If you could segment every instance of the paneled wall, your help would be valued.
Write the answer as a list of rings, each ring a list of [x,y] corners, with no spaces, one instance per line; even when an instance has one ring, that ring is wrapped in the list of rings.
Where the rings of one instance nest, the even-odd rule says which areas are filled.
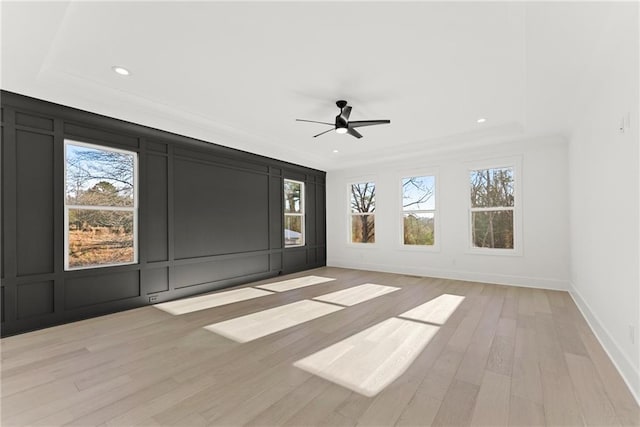
[[[145,305],[209,291],[249,281],[325,265],[325,173],[280,161],[7,92],[2,92],[2,252],[1,262],[2,336]],[[64,143],[67,139],[138,152],[139,183],[138,264],[69,271],[64,270]],[[306,246],[284,249],[283,228],[283,181],[286,177],[304,181],[306,190]]]

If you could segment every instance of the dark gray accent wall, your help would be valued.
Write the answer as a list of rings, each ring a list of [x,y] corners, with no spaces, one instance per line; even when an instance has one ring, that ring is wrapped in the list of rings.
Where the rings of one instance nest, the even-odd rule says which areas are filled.
[[[40,100],[2,90],[1,103],[2,204],[0,305],[3,336],[150,304],[150,298],[157,302],[198,294],[246,282],[325,265],[325,173],[320,171]],[[126,265],[64,272],[64,139],[130,150],[139,153],[139,190],[138,264]],[[306,246],[295,248],[283,248],[283,182],[285,178],[304,181],[306,189]]]

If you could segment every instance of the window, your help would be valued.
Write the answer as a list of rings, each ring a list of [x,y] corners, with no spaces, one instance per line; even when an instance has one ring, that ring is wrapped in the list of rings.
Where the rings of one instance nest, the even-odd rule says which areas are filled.
[[[470,206],[471,236],[472,248],[515,249],[514,217],[516,204],[514,187],[515,183],[513,167],[501,167],[471,170],[470,175]]]
[[[285,247],[298,246],[302,246],[305,244],[304,227],[305,222],[304,213],[304,207],[305,203],[304,196],[304,183],[297,181],[284,179],[284,231]]]
[[[436,218],[435,193],[435,176],[416,176],[412,177],[407,177],[402,179],[402,219],[403,245],[428,246],[434,246],[435,242],[435,222]]]
[[[350,199],[350,208],[351,230],[350,234],[352,243],[375,243],[375,183],[371,182],[352,184],[350,187],[351,194]]]
[[[69,270],[137,263],[137,154],[133,152],[65,140],[65,269]]]

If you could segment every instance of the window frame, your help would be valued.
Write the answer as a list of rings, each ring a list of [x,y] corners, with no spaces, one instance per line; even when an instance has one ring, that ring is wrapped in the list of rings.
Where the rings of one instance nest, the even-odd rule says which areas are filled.
[[[293,179],[283,178],[283,226],[283,238],[284,248],[289,248],[304,247],[306,244],[306,201],[305,182]],[[286,213],[285,195],[284,188],[287,181],[299,184],[301,189],[300,194],[300,213]],[[287,244],[284,232],[286,225],[286,220],[287,216],[297,216],[301,218],[301,224],[302,244]]]
[[[471,254],[488,255],[517,256],[523,256],[522,233],[522,202],[521,191],[522,161],[522,157],[492,159],[467,164],[465,182],[467,189],[466,193],[468,218],[467,223],[468,230],[467,235],[468,243],[466,252]],[[512,168],[513,176],[514,181],[513,185],[514,207],[490,207],[476,208],[472,207],[471,196],[471,186],[470,179],[472,171],[492,169]],[[473,213],[478,212],[501,211],[509,211],[513,211],[513,248],[487,248],[474,246],[473,239]]]
[[[64,190],[63,194],[64,220],[64,271],[72,271],[133,265],[139,263],[139,226],[138,222],[139,214],[139,153],[136,151],[117,148],[109,146],[90,143],[64,138],[63,151],[63,177],[64,181],[63,186]],[[67,202],[67,149],[68,145],[78,146],[98,150],[115,152],[132,155],[134,159],[133,166],[133,206],[129,207],[81,205],[69,205]],[[133,260],[129,262],[96,265],[77,267],[69,267],[69,209],[80,209],[104,211],[121,211],[133,213]]]
[[[376,246],[378,242],[377,242],[375,230],[375,223],[376,211],[364,213],[360,212],[352,212],[351,206],[352,186],[362,184],[371,183],[374,185],[374,189],[377,190],[376,177],[363,177],[350,180],[347,184],[347,244],[363,248],[372,248]],[[374,242],[354,242],[352,239],[352,226],[353,216],[374,216]],[[374,208],[377,208],[377,194],[375,194],[375,201]]]
[[[440,232],[439,209],[439,169],[432,169],[426,170],[422,169],[420,170],[411,171],[404,172],[398,175],[399,189],[399,234],[399,243],[400,249],[409,251],[436,252],[440,252]],[[404,197],[403,186],[403,180],[412,177],[434,177],[434,210],[427,209],[419,210],[405,211],[403,204]],[[404,215],[411,212],[416,213],[433,213],[434,217],[434,245],[409,245],[404,243]]]

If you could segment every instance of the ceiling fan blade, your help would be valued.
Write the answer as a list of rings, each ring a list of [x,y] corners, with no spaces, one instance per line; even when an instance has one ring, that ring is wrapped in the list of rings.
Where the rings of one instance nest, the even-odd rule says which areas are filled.
[[[344,119],[348,121],[352,108],[351,106],[346,106],[342,111],[341,115]]]
[[[360,138],[362,138],[362,135],[357,131],[351,127],[349,127],[347,131],[348,134],[353,136],[359,139]]]
[[[296,121],[306,122],[315,123],[324,124],[332,126],[336,126],[335,125],[334,123],[330,123],[326,122],[317,121],[302,119],[296,119]]]
[[[327,130],[318,134],[313,136],[314,138],[322,135],[329,132],[333,131],[336,128],[332,128],[332,129]]]
[[[369,120],[367,121],[350,121],[349,124],[349,128],[353,128],[367,126],[383,124],[389,124],[391,120]]]

